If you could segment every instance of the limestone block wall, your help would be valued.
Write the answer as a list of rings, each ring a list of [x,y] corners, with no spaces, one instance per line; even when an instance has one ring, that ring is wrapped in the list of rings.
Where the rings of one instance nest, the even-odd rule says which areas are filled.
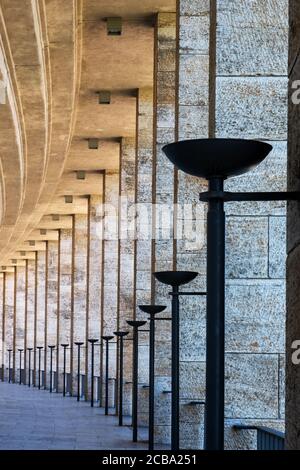
[[[59,287],[58,280],[58,241],[47,241],[47,288],[46,292],[47,316],[46,343],[47,347],[46,362],[46,384],[49,388],[50,359],[50,351],[48,346],[57,344],[57,318],[58,296]],[[53,370],[56,370],[56,356],[54,352]]]
[[[44,347],[45,333],[45,283],[46,282],[45,275],[46,251],[38,251],[36,260],[37,264],[36,302],[37,307],[36,310],[36,326],[35,343],[35,347]],[[40,352],[36,351],[35,356],[35,384],[38,380],[38,358]],[[44,349],[41,352],[41,369],[44,370]]]
[[[60,344],[70,344],[71,336],[71,317],[72,265],[72,256],[73,246],[72,229],[60,229],[59,246],[59,258],[58,275],[59,279],[58,308],[57,335],[57,359],[58,381],[58,389],[61,390],[63,383],[63,349]],[[67,351],[66,369],[69,374],[70,371],[70,347]]]
[[[87,274],[88,236],[87,230],[88,228],[88,220],[87,215],[75,214],[73,225],[73,239],[71,273],[72,277],[71,284],[71,318],[70,345],[72,345],[70,362],[71,360],[70,368],[72,372],[72,390],[77,391],[77,347],[74,346],[74,342],[82,342],[86,344],[87,336]],[[81,346],[81,360],[80,367],[81,373],[87,376],[88,358],[85,345]],[[88,388],[84,391],[88,394]]]
[[[88,323],[87,327],[88,331],[88,336],[91,338],[101,339],[101,320],[102,298],[101,292],[102,280],[102,249],[103,241],[102,237],[103,227],[102,211],[103,195],[91,195],[89,201],[89,269],[88,292],[88,301],[89,305],[88,310]],[[100,377],[101,348],[98,345],[95,349],[95,375]],[[104,176],[102,175],[98,185],[102,188]]]
[[[5,275],[3,272],[0,277],[0,296],[1,294],[0,300],[1,304],[0,305],[0,329],[1,333],[0,340],[0,352],[1,374],[1,378],[3,381],[4,375],[4,366],[3,368],[4,360],[4,331],[5,313],[4,308],[5,298],[4,293]]]
[[[117,330],[118,326],[118,279],[119,257],[119,244],[118,240],[119,226],[118,221],[119,187],[119,173],[106,173],[104,185],[104,198],[106,214],[104,219],[103,246],[103,273],[105,273],[102,282],[102,295],[101,330],[101,335],[112,335],[112,332]],[[109,351],[109,371],[110,379],[116,378],[116,343],[114,340],[110,342]],[[113,397],[114,384],[115,380],[110,380],[110,397]],[[102,359],[101,370],[104,371],[104,366],[105,354],[102,347]],[[110,404],[113,404],[111,399]]]
[[[209,103],[210,93],[210,65],[212,61],[210,55],[210,37],[211,15],[209,1],[179,1],[178,6],[178,71],[178,104],[177,108],[178,136],[179,140],[194,138],[207,138],[210,134],[210,115],[213,109],[213,102]],[[200,448],[203,444],[203,421],[204,409],[203,405],[191,405],[191,401],[203,401],[205,389],[205,325],[206,321],[205,308],[205,297],[182,297],[180,301],[181,307],[180,330],[180,397],[181,401],[180,418],[180,440],[182,448]],[[189,176],[179,171],[177,175],[177,201],[178,205],[177,222],[177,230],[176,269],[181,270],[189,270],[199,272],[198,277],[187,286],[183,286],[182,290],[189,290],[201,291],[205,290],[206,269],[205,208],[198,203],[199,193],[206,190],[206,182]]]
[[[159,13],[157,17],[155,43],[155,62],[157,72],[155,78],[154,124],[155,128],[154,137],[154,173],[153,184],[154,202],[161,210],[159,214],[156,210],[153,223],[155,239],[153,249],[152,271],[172,270],[174,268],[173,219],[172,210],[175,196],[174,183],[175,174],[173,165],[166,159],[161,149],[163,145],[176,140],[176,97],[175,93],[176,79],[176,47],[177,41],[176,12]],[[169,395],[162,393],[170,389],[171,348],[170,329],[170,322],[161,321],[157,324],[156,341],[156,390],[155,411],[156,415],[155,430],[155,439],[159,442],[168,442],[170,430],[170,410]],[[154,295],[155,303],[162,305],[167,304],[166,315],[170,315],[169,301],[167,293],[169,288],[154,281]]]
[[[16,345],[16,349],[24,349],[25,343],[25,275],[26,267],[20,266],[16,267],[17,273],[17,279],[16,302],[16,326],[15,331],[16,339],[15,343]],[[18,351],[16,361],[16,369],[19,370],[20,366],[19,355]],[[24,350],[21,356],[22,356],[21,368],[24,369]],[[19,375],[16,376],[19,377]]]
[[[123,331],[129,331],[131,334],[131,329],[125,321],[136,318],[136,296],[135,292],[136,286],[136,243],[135,239],[136,235],[136,213],[134,205],[136,200],[136,171],[137,149],[137,143],[135,138],[123,138],[121,144],[119,194],[120,200],[119,205],[120,209],[119,220],[119,237],[118,254],[119,258],[118,279],[118,314],[117,329]],[[124,343],[124,364],[125,368],[124,375],[124,382],[131,382],[132,357],[130,341],[126,340]],[[131,404],[131,387],[125,387],[125,409],[128,410]],[[119,369],[119,363],[117,363],[117,372]]]
[[[226,401],[225,412],[229,428],[233,422],[256,423],[282,429],[284,417],[284,389],[283,385],[285,337],[284,333],[285,313],[285,203],[236,203],[226,204],[226,373]],[[267,159],[254,172],[226,181],[226,189],[233,191],[284,191],[286,187],[287,93],[287,74],[288,2],[284,0],[268,1],[238,1],[224,0],[216,2],[216,30],[215,137],[237,137],[262,140],[271,143],[274,149]],[[241,436],[230,432],[227,444],[230,448],[239,447]],[[242,447],[251,447],[252,443],[247,441],[246,433]]]
[[[13,349],[14,339],[14,296],[15,280],[15,276],[14,272],[6,272],[5,275],[5,296],[4,313],[5,317],[4,328],[4,365],[6,369],[8,368],[9,354],[7,350],[9,349]],[[13,355],[11,355],[11,369],[13,366]],[[8,377],[8,370],[5,371],[5,376]]]
[[[292,346],[293,342],[300,339],[299,305],[300,305],[299,288],[300,239],[299,235],[300,219],[300,207],[298,202],[291,202],[288,206],[288,231],[287,249],[288,253],[287,264],[287,308],[286,331],[286,448],[292,450],[298,450],[300,446],[299,432],[300,428],[300,401],[299,397],[300,383],[300,369],[298,364],[292,362],[292,354],[296,351]],[[299,94],[294,95],[298,88],[294,87],[295,81],[300,79],[300,57],[299,53],[300,35],[300,6],[298,1],[290,0],[290,36],[289,40],[290,44],[289,53],[289,110],[288,133],[288,189],[292,191],[299,191],[300,187],[300,162],[299,151],[300,135],[299,131],[300,113],[300,109],[297,99]]]

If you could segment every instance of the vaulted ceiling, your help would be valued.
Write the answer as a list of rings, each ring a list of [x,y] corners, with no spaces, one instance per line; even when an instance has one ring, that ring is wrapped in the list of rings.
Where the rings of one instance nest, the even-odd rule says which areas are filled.
[[[175,11],[176,0],[0,0],[0,86],[5,86],[6,103],[0,103],[0,265],[10,269],[13,259],[23,260],[22,250],[29,258],[31,250],[29,240],[41,240],[34,249],[43,249],[43,240],[57,238],[57,228],[69,226],[69,214],[86,212],[85,195],[90,194],[101,194],[101,171],[115,172],[119,169],[120,138],[134,136],[136,131],[136,89],[153,86],[154,18],[158,11]],[[108,17],[122,17],[122,34],[118,36],[107,35],[107,21]],[[99,94],[100,90],[111,91],[111,104],[99,104]],[[88,138],[99,138],[99,148],[91,151],[88,147]],[[76,173],[79,169],[86,172],[85,180],[77,180]],[[74,195],[73,204],[66,204],[63,195]],[[52,220],[51,214],[62,214],[58,222]],[[48,229],[46,234],[39,233],[41,228]]]

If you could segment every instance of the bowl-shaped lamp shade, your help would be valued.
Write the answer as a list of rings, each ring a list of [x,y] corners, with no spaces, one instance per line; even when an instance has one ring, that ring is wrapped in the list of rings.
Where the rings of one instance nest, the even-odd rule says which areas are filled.
[[[114,335],[119,337],[123,337],[129,334],[129,332],[127,331],[118,331],[114,332]]]
[[[127,324],[133,327],[137,327],[137,328],[146,324],[148,322],[144,321],[134,321],[131,320],[127,321]]]
[[[160,282],[169,285],[173,286],[177,286],[189,283],[190,282],[194,279],[195,279],[198,274],[197,272],[183,271],[165,271],[163,272],[156,272],[153,274],[156,279]]]
[[[163,147],[163,151],[171,162],[180,170],[191,175],[208,179],[215,178],[225,178],[242,174],[248,172],[254,168],[265,159],[272,149],[272,146],[264,142],[252,140],[238,139],[197,139],[193,140],[185,140],[169,144]]]
[[[106,341],[109,341],[115,337],[113,336],[102,336],[102,339]]]
[[[154,305],[139,305],[140,310],[148,314],[156,314],[160,313],[166,309],[166,306]]]

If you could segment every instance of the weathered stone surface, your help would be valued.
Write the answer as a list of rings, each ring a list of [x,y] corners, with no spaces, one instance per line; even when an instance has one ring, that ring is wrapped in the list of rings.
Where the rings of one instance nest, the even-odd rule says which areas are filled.
[[[266,159],[253,170],[243,175],[225,180],[225,189],[229,191],[251,191],[255,192],[264,191],[286,191],[287,187],[286,175],[287,171],[287,142],[283,141],[271,141],[267,142],[272,145],[273,149]],[[274,201],[270,202],[231,202],[226,204],[226,215],[280,215],[285,216],[286,210],[286,203],[283,201]]]
[[[266,140],[285,140],[287,132],[286,110],[287,98],[287,79],[283,77],[264,77],[260,78],[256,77],[236,77],[228,78],[218,77],[216,84],[216,137],[235,137]]]
[[[289,38],[289,67],[292,67],[296,59],[297,55],[299,51],[300,33],[300,14],[299,5],[297,0],[290,0],[289,5],[289,28],[290,26],[289,33],[290,31]]]
[[[279,417],[278,410],[279,403],[278,400],[278,371],[279,369],[278,356],[269,354],[234,354],[226,353],[225,394],[225,414],[227,418],[240,418],[275,419]]]
[[[288,17],[287,13],[288,5],[288,0],[255,0],[251,2],[244,0],[237,2],[230,0],[218,0],[217,5],[217,75],[254,75],[287,75],[288,37]]]
[[[179,128],[180,128],[179,132],[180,140],[190,139],[195,138],[204,138],[207,136],[208,106],[186,106],[180,105]]]
[[[285,316],[285,284],[284,280],[234,280],[226,282],[226,350],[231,352],[250,353],[273,353],[284,352],[285,346],[285,336],[284,332]]]
[[[186,15],[187,16],[200,16],[204,14],[202,13],[209,14],[210,4],[209,0],[181,0],[180,3],[180,15],[182,16]]]
[[[179,104],[184,105],[198,105],[203,107],[208,105],[208,93],[207,80],[209,69],[209,59],[207,55],[187,55],[181,54],[180,58],[179,79]]]
[[[300,297],[300,291],[299,287],[300,281],[299,267],[300,261],[300,246],[297,246],[293,251],[289,253],[287,261],[287,312],[286,335],[286,420],[287,424],[286,441],[287,449],[299,449],[300,445],[299,435],[300,425],[299,421],[300,411],[300,396],[299,392],[300,376],[300,367],[292,362],[292,355],[296,350],[291,348],[294,341],[299,341],[300,337],[300,319],[299,315]]]
[[[205,391],[205,362],[185,362],[181,361],[180,366],[180,395],[181,399],[188,400],[203,400]]]
[[[179,38],[181,51],[188,53],[193,53],[204,54],[208,53],[209,41],[209,14],[204,14],[200,16],[181,16],[180,21],[180,25]]]
[[[242,424],[248,426],[259,426],[268,427],[279,431],[284,432],[284,422],[281,420],[258,420],[247,419],[237,420],[225,419],[225,450],[257,450],[257,430],[243,430],[235,429],[234,426],[238,424]]]
[[[226,274],[227,278],[268,278],[268,219],[265,217],[228,217],[226,221]]]
[[[270,217],[269,220],[269,278],[285,278],[285,272],[286,250],[286,217]]]

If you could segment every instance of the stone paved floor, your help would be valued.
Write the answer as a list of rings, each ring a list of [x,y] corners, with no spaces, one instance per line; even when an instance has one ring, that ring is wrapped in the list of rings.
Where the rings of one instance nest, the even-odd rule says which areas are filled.
[[[88,403],[83,402],[77,403],[76,399],[67,397],[63,398],[62,395],[27,387],[23,385],[4,383],[0,382],[0,450],[7,450],[15,449],[24,450],[92,450],[103,449],[107,450],[136,449],[147,449],[147,444],[143,442],[135,444],[131,441],[131,428],[126,426],[120,428],[117,424],[117,418],[113,416],[103,416],[103,410],[98,407],[91,408]]]

